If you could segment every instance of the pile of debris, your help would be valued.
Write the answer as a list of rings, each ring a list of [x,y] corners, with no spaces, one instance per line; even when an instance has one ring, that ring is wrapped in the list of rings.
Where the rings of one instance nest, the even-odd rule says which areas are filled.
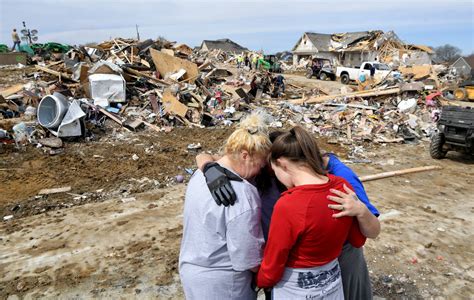
[[[134,131],[144,126],[157,131],[169,131],[174,126],[180,125],[201,127],[222,124],[228,125],[240,119],[242,114],[237,111],[250,110],[249,101],[256,97],[258,89],[270,90],[271,79],[256,81],[261,76],[266,78],[267,73],[249,72],[244,76],[244,69],[235,75],[224,68],[220,68],[217,64],[223,59],[229,63],[229,59],[233,60],[233,56],[218,50],[202,53],[195,51],[186,45],[167,41],[163,39],[140,41],[125,39],[116,39],[96,45],[82,46],[71,49],[60,57],[50,56],[43,60],[39,59],[35,66],[36,72],[29,74],[30,83],[18,84],[1,91],[0,97],[1,115],[5,119],[22,117],[22,122],[8,129],[15,135],[17,144],[25,144],[35,136],[45,137],[51,134],[57,137],[72,137],[90,135],[102,127],[106,118],[113,120],[126,130]],[[254,85],[253,97],[245,92],[241,87]],[[3,130],[3,139],[8,138],[8,131]]]
[[[279,112],[275,117],[283,123],[292,126],[298,124],[303,125],[309,130],[321,136],[329,137],[329,143],[335,143],[350,146],[354,152],[362,152],[364,147],[376,144],[397,143],[416,143],[421,140],[427,141],[436,130],[435,123],[441,114],[441,107],[445,101],[441,93],[432,91],[430,86],[419,83],[404,83],[389,87],[381,87],[371,90],[352,92],[345,91],[339,95],[316,96],[281,102],[275,110]],[[355,157],[362,153],[353,153]]]
[[[434,122],[439,114],[439,108],[445,100],[449,79],[444,71],[431,66],[404,67],[400,69],[403,78],[386,78],[379,82],[360,86],[358,92],[349,86],[344,86],[339,95],[332,95],[322,88],[308,89],[291,83],[281,84],[283,76],[247,66],[238,68],[236,58],[243,54],[230,53],[217,49],[201,52],[186,45],[167,41],[163,39],[140,41],[128,39],[116,39],[96,45],[75,47],[60,56],[50,56],[35,65],[36,72],[29,75],[30,82],[12,86],[0,92],[0,112],[3,118],[0,139],[21,145],[31,143],[44,145],[52,155],[62,144],[58,138],[84,137],[89,140],[106,131],[106,120],[111,120],[127,131],[136,131],[146,128],[151,130],[168,132],[176,126],[206,127],[220,125],[230,125],[240,120],[246,112],[261,108],[274,117],[269,121],[273,127],[285,127],[297,124],[303,124],[313,131],[325,136],[333,137],[335,142],[356,145],[367,143],[410,142],[429,137],[434,129]],[[244,55],[261,57],[261,53],[249,51]],[[339,36],[339,44],[347,43],[343,36]],[[365,39],[359,40],[350,43],[363,43]],[[5,121],[9,121],[11,126],[5,126]]]

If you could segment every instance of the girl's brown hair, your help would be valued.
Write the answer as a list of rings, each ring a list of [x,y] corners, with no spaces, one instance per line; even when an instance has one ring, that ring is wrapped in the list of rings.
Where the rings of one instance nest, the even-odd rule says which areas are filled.
[[[294,162],[304,164],[311,168],[316,174],[323,175],[327,173],[323,166],[322,156],[318,146],[315,140],[306,130],[299,126],[295,126],[288,132],[282,134],[276,138],[271,147],[271,161],[276,163],[277,159],[282,157]]]

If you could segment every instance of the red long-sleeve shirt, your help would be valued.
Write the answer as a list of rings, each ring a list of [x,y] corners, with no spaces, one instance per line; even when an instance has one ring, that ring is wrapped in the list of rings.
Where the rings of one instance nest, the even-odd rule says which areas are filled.
[[[328,175],[329,179],[328,183],[320,185],[305,185],[296,187],[285,191],[275,205],[270,225],[269,237],[265,248],[263,260],[257,276],[257,286],[262,287],[271,287],[277,284],[280,280],[286,267],[297,268],[308,268],[327,264],[339,256],[342,250],[343,243],[347,240],[355,247],[360,247],[364,245],[366,239],[360,231],[357,220],[351,217],[333,218],[335,211],[328,208],[328,204],[338,204],[327,199],[330,188],[344,191],[343,184],[350,185],[344,178]]]

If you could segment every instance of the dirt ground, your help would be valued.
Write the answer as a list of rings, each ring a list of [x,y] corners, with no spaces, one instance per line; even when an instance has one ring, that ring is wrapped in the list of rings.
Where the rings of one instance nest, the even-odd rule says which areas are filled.
[[[99,140],[66,143],[64,152],[51,156],[39,148],[28,147],[20,151],[9,146],[0,149],[0,217],[13,215],[12,219],[0,222],[0,299],[60,298],[75,299],[105,298],[122,299],[140,298],[183,299],[177,271],[177,264],[182,226],[182,205],[188,174],[185,168],[194,168],[195,151],[187,150],[188,144],[201,142],[202,151],[217,151],[232,129],[198,129],[178,128],[169,133],[142,132],[138,133],[110,132]],[[415,145],[391,145],[367,146],[364,153],[370,162],[349,165],[361,176],[392,170],[429,165],[443,166],[440,170],[389,178],[364,183],[369,196],[381,213],[382,233],[378,238],[367,242],[365,250],[375,295],[388,299],[447,298],[472,298],[474,288],[473,217],[474,171],[472,158],[451,152],[447,159],[436,161],[430,158],[426,141]],[[347,151],[343,146],[326,143],[325,139],[319,139],[322,148],[336,153],[343,159],[347,159]],[[39,189],[71,186],[71,192],[39,197]],[[185,175],[185,184],[178,184],[175,179],[178,174]]]

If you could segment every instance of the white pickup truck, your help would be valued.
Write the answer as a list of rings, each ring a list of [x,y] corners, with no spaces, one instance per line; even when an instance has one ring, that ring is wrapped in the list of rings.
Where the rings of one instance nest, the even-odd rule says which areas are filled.
[[[336,67],[336,76],[340,78],[342,84],[347,84],[351,81],[359,80],[360,75],[364,74],[366,79],[370,78],[371,70],[374,66],[375,70],[374,78],[377,80],[381,80],[389,74],[392,76],[399,74],[400,73],[392,71],[390,67],[386,64],[375,61],[373,62],[363,62],[359,68],[343,67]]]

